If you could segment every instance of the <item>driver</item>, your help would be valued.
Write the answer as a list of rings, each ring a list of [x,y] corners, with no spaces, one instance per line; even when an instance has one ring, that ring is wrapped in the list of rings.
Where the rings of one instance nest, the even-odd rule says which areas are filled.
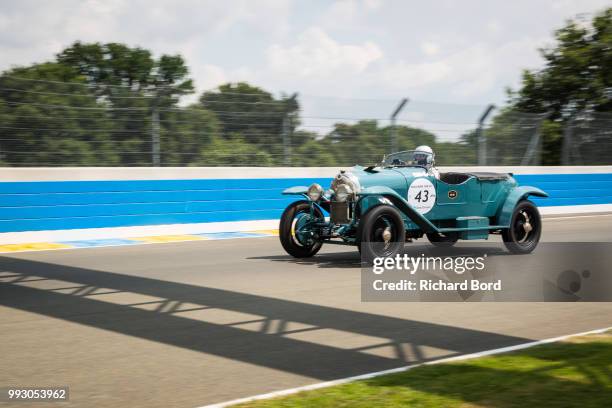
[[[435,167],[435,155],[431,147],[426,145],[422,145],[417,147],[414,151],[413,156],[414,161],[419,165],[424,166],[427,170],[428,175],[432,175],[437,179],[439,179],[439,171]]]

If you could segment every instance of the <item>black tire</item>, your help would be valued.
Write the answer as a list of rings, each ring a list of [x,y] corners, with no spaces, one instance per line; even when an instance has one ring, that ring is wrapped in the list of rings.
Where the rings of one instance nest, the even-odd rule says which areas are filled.
[[[305,245],[299,242],[297,238],[294,234],[293,226],[297,215],[301,213],[310,213],[310,205],[308,201],[298,201],[289,205],[284,211],[281,217],[279,227],[279,237],[282,245],[286,252],[293,257],[300,258],[312,257],[322,248],[322,242],[318,241],[309,245]],[[314,213],[317,218],[324,219],[322,212],[315,205]]]
[[[358,243],[362,257],[365,262],[370,263],[377,257],[393,257],[403,249],[405,242],[405,229],[404,222],[400,213],[395,207],[388,205],[379,205],[367,212],[360,221],[357,235],[358,239]],[[383,234],[387,228],[391,235],[389,242],[384,241]]]
[[[514,210],[510,224],[510,228],[502,230],[502,235],[505,247],[512,253],[517,254],[527,254],[533,251],[539,242],[542,230],[542,224],[540,215],[538,210],[534,203],[528,200],[523,200],[518,203]],[[529,224],[530,228],[526,230],[525,224]]]
[[[457,234],[448,234],[443,236],[439,234],[435,233],[427,233],[426,235],[429,241],[433,246],[441,248],[447,248],[451,247],[455,245],[458,239]]]

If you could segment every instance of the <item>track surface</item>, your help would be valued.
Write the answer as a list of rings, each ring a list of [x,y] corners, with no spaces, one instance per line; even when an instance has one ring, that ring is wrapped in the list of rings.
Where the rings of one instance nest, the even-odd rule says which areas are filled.
[[[612,303],[360,303],[360,274],[358,253],[352,248],[327,246],[315,259],[295,261],[284,254],[276,238],[261,238],[26,253],[0,257],[0,385],[70,385],[70,406],[166,406],[191,407],[453,355],[500,347],[612,325]],[[612,241],[612,216],[546,219],[544,239],[550,241]]]

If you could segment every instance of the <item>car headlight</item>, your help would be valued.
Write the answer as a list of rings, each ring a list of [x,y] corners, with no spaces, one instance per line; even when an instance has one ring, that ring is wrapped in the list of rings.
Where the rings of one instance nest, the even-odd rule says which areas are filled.
[[[313,183],[308,189],[307,194],[311,201],[318,201],[321,197],[323,193],[323,189],[322,188],[319,184],[315,183]]]
[[[335,193],[335,197],[337,201],[341,202],[345,202],[353,193],[353,191],[349,185],[345,184],[341,184],[337,186]]]
[[[360,192],[361,187],[358,178],[350,172],[342,171],[333,179],[331,186],[332,191],[334,192],[335,200],[342,202],[354,198],[354,196]]]

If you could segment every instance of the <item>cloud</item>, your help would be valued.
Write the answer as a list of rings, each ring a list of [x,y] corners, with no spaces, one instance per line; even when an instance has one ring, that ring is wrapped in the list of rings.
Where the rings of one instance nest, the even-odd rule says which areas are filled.
[[[409,60],[382,61],[378,66],[378,71],[372,72],[373,81],[377,81],[387,88],[401,89],[408,93],[426,93],[426,90],[443,90],[443,95],[461,100],[479,99],[483,95],[499,90],[501,82],[507,86],[514,86],[516,82],[508,80],[513,77],[517,80],[522,69],[535,66],[540,59],[537,49],[546,43],[547,37],[523,37],[516,40],[506,42],[500,45],[484,41],[476,42],[466,47],[458,46],[443,54],[440,46],[436,43],[423,42],[420,47],[428,57],[427,61]]]
[[[495,20],[491,20],[487,22],[485,26],[487,31],[492,35],[496,35],[502,32],[503,28],[503,27],[499,21]]]
[[[386,65],[380,69],[380,72],[375,73],[374,76],[382,79],[385,83],[387,87],[395,87],[401,89],[408,89],[423,88],[442,81],[448,78],[452,71],[452,68],[447,60],[440,60],[432,62],[412,63],[400,60],[400,61]]]
[[[561,13],[567,17],[572,17],[576,14],[585,12],[586,10],[601,9],[611,6],[608,0],[584,0],[580,2],[569,0],[553,0],[551,6],[551,8],[556,11]]]
[[[224,82],[246,80],[276,93],[280,91],[351,97],[393,99],[400,96],[465,103],[503,102],[505,86],[516,86],[523,68],[539,68],[544,64],[536,49],[552,40],[553,30],[578,13],[596,11],[605,6],[610,0],[545,0],[535,9],[528,0],[499,4],[487,2],[386,2],[382,0],[349,0],[329,2],[300,2],[293,0],[183,0],[176,2],[153,0],[64,0],[59,2],[22,1],[4,2],[0,11],[0,71],[16,64],[24,65],[53,59],[54,55],[76,40],[86,41],[119,42],[152,50],[155,55],[180,53],[186,60],[199,91],[215,87]]]
[[[194,78],[196,78],[195,85],[199,92],[210,90],[229,82],[256,82],[257,79],[253,72],[247,67],[241,67],[234,69],[225,69],[220,66],[212,64],[204,64],[192,72]]]
[[[363,0],[363,3],[366,9],[371,10],[375,10],[381,8],[382,4],[383,4],[383,0]]]
[[[432,56],[436,54],[440,51],[440,47],[437,43],[429,41],[428,41],[421,43],[421,49],[425,55]]]
[[[327,29],[333,30],[342,29],[351,29],[365,22],[367,18],[381,9],[383,2],[382,0],[340,0],[332,2],[330,6],[320,15],[316,24]]]
[[[254,2],[247,0],[234,0],[229,3],[212,0],[183,0],[175,3],[143,0],[68,0],[61,3],[41,2],[25,0],[17,2],[6,2],[0,10],[0,54],[4,56],[0,62],[0,70],[16,64],[27,64],[52,59],[54,54],[75,41],[92,42],[121,42],[133,46],[137,45],[152,49],[156,54],[167,53],[176,53],[194,43],[204,46],[215,40],[215,36],[224,36],[229,31],[238,28],[245,30],[261,31],[272,37],[283,35],[287,30],[291,2],[282,0],[261,0]]]
[[[210,89],[214,87],[227,82],[230,81],[228,74],[226,73],[224,69],[218,66],[210,64],[205,64],[194,73],[199,79],[197,86],[202,89]]]
[[[371,64],[383,56],[383,52],[377,44],[367,41],[361,44],[342,44],[330,37],[325,31],[318,27],[311,27],[301,34],[295,44],[287,47],[275,44],[270,47],[267,52],[268,63],[271,70],[278,73],[295,75],[301,77],[308,77],[327,78],[335,74],[353,74],[362,72]]]

